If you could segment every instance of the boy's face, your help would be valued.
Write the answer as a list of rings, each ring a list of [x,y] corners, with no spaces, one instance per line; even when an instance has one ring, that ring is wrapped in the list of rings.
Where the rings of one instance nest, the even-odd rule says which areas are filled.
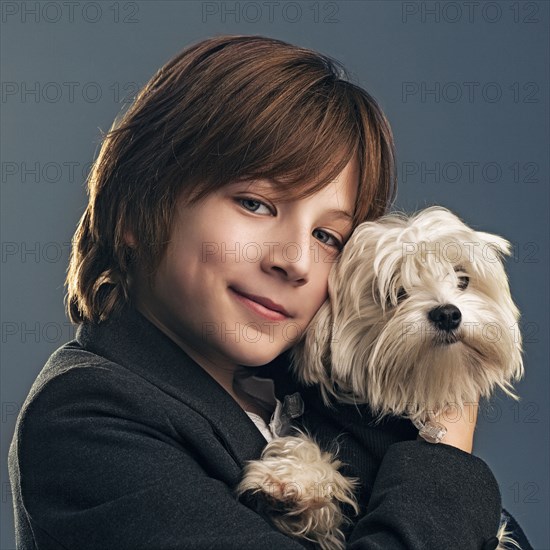
[[[212,368],[230,369],[236,365],[257,366],[268,363],[296,342],[326,298],[328,275],[341,247],[351,233],[351,220],[344,212],[352,216],[358,180],[358,165],[354,160],[326,187],[310,197],[285,203],[275,200],[271,185],[267,180],[241,182],[225,186],[191,208],[182,202],[176,212],[171,239],[150,290],[139,281],[135,288],[138,309],[208,371]]]

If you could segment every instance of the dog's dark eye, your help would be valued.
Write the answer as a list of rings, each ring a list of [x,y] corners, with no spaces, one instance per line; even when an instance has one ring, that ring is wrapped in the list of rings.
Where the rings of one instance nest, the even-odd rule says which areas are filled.
[[[458,275],[459,273],[458,280],[458,285],[457,285],[460,290],[464,290],[469,286],[470,278],[466,273],[464,267],[459,265],[455,267],[455,271]]]
[[[460,290],[464,290],[468,287],[470,280],[470,278],[469,277],[464,275],[465,276],[459,276],[458,278],[459,282],[458,283],[458,287]]]
[[[397,292],[396,296],[397,302],[397,304],[404,300],[407,296],[407,294],[405,290],[401,287],[400,287]],[[391,307],[395,305],[392,300],[391,296],[388,296],[386,300],[387,306],[387,307]]]

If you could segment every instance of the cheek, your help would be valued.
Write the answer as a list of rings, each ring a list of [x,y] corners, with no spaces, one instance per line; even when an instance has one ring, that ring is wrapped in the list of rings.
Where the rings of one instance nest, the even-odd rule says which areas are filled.
[[[187,246],[186,249],[178,249],[173,248],[169,249],[163,261],[159,267],[155,281],[155,286],[157,294],[169,301],[185,299],[189,292],[196,292],[197,281],[202,281],[201,273],[197,273],[201,266],[207,264],[201,264],[200,258],[195,250],[190,250]]]
[[[166,304],[175,303],[180,303],[181,299],[180,295],[185,285],[182,281],[178,286],[178,278],[171,263],[165,263],[157,273],[154,284],[154,295],[162,302]]]
[[[328,299],[328,275],[330,271],[330,264],[327,264],[319,269],[312,272],[312,275],[309,283],[310,287],[304,299],[304,313],[308,315],[311,319],[324,302]]]

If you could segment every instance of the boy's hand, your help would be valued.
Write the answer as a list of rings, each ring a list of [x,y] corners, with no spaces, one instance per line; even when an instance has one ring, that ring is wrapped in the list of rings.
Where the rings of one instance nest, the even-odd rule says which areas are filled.
[[[447,444],[458,448],[466,452],[471,453],[473,448],[473,438],[478,416],[479,403],[475,402],[469,402],[464,405],[464,409],[461,410],[457,407],[450,407],[446,409],[441,413],[432,419],[446,427],[447,432],[440,444]],[[421,439],[419,435],[417,439]]]

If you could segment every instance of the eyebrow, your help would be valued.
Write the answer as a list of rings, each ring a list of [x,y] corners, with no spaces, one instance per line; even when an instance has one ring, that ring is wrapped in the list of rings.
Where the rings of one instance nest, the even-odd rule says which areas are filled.
[[[327,215],[332,216],[337,218],[341,218],[346,220],[351,221],[353,220],[353,216],[348,212],[343,210],[335,209],[331,209],[326,212]]]

